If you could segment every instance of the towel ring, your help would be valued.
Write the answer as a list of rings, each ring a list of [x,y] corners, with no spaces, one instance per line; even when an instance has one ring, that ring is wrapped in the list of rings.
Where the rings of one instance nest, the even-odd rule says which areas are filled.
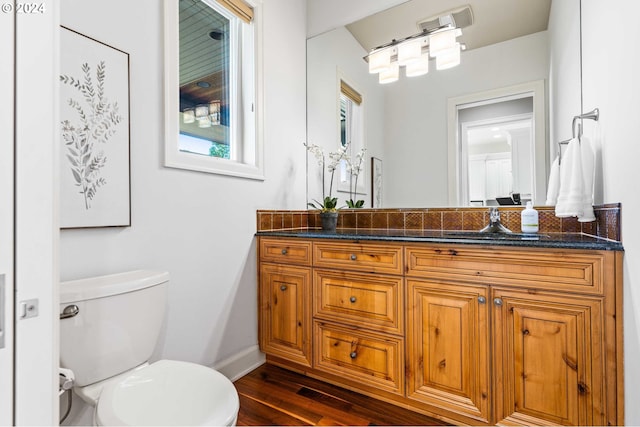
[[[586,119],[590,119],[595,121],[599,121],[599,110],[600,109],[596,108],[591,111],[581,115],[575,116],[572,121],[572,134],[573,138],[576,138],[576,124],[578,125],[578,129],[577,136],[580,141],[582,134],[582,124],[578,120]]]
[[[588,119],[598,121],[599,119],[599,108],[596,108],[591,111],[580,115],[574,116],[572,122],[572,139],[576,139],[576,136],[580,142],[583,134],[581,119]],[[560,165],[561,161],[562,149],[562,145],[568,144],[571,140],[571,139],[558,142],[558,164]],[[576,130],[576,124],[577,126],[577,133]]]

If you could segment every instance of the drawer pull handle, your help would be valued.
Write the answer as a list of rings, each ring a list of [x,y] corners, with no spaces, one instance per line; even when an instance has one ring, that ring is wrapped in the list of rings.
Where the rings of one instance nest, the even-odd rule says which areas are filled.
[[[350,257],[350,258],[352,261],[356,261],[357,260],[357,256],[355,254],[351,254]]]
[[[494,298],[494,304],[497,306],[502,306],[503,302],[501,298]]]
[[[351,359],[355,359],[357,357],[357,353],[355,351],[350,353],[350,357]]]
[[[479,296],[477,299],[479,304],[485,304],[486,302],[486,298],[483,296]]]
[[[284,249],[282,249],[281,252],[282,255],[287,255],[288,252],[286,248]]]
[[[281,291],[283,291],[287,290],[287,286],[285,285],[281,285],[280,288]]]
[[[65,319],[75,317],[79,312],[79,308],[77,305],[73,304],[65,307],[62,313],[60,313],[60,319]]]
[[[350,302],[353,303],[355,303],[357,299],[356,298],[355,296],[351,296],[350,298]]]

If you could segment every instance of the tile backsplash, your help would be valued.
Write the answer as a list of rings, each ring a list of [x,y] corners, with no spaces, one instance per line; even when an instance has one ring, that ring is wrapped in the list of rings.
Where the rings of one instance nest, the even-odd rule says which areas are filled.
[[[338,229],[397,229],[420,230],[479,230],[488,224],[488,209],[484,206],[463,208],[351,209],[341,209],[338,220]],[[621,241],[620,230],[621,207],[620,203],[594,206],[596,222],[579,223],[576,218],[556,218],[553,207],[535,207],[539,214],[539,232],[580,232],[617,241]],[[264,231],[319,229],[321,224],[318,211],[313,210],[257,210],[257,231]],[[520,219],[523,206],[500,206],[501,223],[514,232],[519,232],[521,228]]]

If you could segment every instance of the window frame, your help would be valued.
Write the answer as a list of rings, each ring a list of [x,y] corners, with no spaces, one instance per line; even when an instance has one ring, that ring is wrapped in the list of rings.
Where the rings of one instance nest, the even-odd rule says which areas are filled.
[[[169,167],[264,181],[264,157],[262,116],[263,96],[262,68],[263,64],[262,39],[262,0],[245,0],[254,10],[254,18],[252,24],[241,23],[242,28],[247,29],[246,25],[253,25],[253,38],[249,41],[245,36],[239,50],[243,56],[239,69],[242,81],[254,86],[253,103],[245,103],[247,95],[245,90],[241,91],[243,109],[238,105],[232,105],[233,113],[231,135],[232,153],[239,153],[240,159],[226,159],[183,152],[179,151],[179,43],[179,0],[164,0],[164,50],[165,60],[164,69],[165,75],[164,84],[165,106],[164,166]],[[253,76],[242,64],[247,60],[247,46],[253,47]],[[243,120],[239,122],[239,114],[243,115]],[[245,129],[240,129],[240,122]],[[205,5],[212,0],[206,0]],[[231,56],[238,55],[236,51]]]
[[[337,78],[337,109],[338,135],[341,135],[341,99],[343,95],[350,102],[357,105],[360,110],[360,140],[355,144],[349,141],[349,148],[347,154],[353,161],[356,154],[362,149],[366,149],[366,109],[364,101],[365,95],[361,89],[355,84],[338,69]],[[337,191],[343,193],[351,194],[352,176],[349,174],[348,178],[343,179],[343,175],[347,173],[345,161],[343,160],[339,164],[338,175]],[[357,199],[357,195],[364,196],[368,194],[365,181],[367,176],[367,164],[363,161],[362,168],[353,196]],[[342,147],[341,137],[338,137],[338,148]],[[348,118],[345,125],[350,126]]]

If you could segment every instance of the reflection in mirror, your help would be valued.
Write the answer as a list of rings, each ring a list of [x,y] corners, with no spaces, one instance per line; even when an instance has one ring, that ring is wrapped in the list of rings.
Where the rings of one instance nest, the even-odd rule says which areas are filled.
[[[357,195],[349,194],[349,183],[347,171],[338,173],[331,188],[331,174],[322,174],[322,168],[309,156],[307,175],[308,179],[307,200],[322,200],[323,192],[322,177],[325,177],[324,188],[333,190],[332,196],[338,198],[338,206],[345,206],[348,199],[364,200],[364,206],[371,206],[370,175],[370,156],[382,158],[382,142],[384,138],[384,105],[383,90],[369,72],[363,57],[365,53],[362,47],[343,26],[307,41],[307,112],[308,116],[307,135],[307,143],[320,146],[325,153],[336,152],[349,137],[346,126],[343,133],[342,117],[354,124],[356,131],[350,137],[354,139],[351,158],[357,154],[360,148],[366,147],[366,157],[363,162],[363,171],[359,174]],[[349,97],[347,86],[360,96],[361,102],[357,107],[358,96]],[[349,98],[354,109],[349,118]],[[356,109],[359,113],[359,119],[352,114]]]
[[[336,99],[324,106],[318,103],[317,88],[336,76],[349,54],[354,62],[353,66],[367,67],[362,59],[372,47],[415,33],[418,20],[469,4],[473,12],[474,23],[463,30],[461,40],[468,46],[458,67],[440,72],[432,65],[427,75],[410,78],[403,76],[395,83],[367,88],[367,93],[377,94],[374,101],[367,95],[367,109],[379,109],[379,121],[364,120],[364,132],[368,147],[371,134],[381,135],[381,140],[368,155],[381,159],[385,164],[383,207],[394,208],[468,205],[469,200],[461,201],[457,191],[452,194],[447,183],[450,173],[461,174],[459,163],[455,160],[451,171],[447,104],[450,99],[476,93],[520,85],[526,82],[542,82],[543,96],[550,102],[542,104],[543,118],[535,134],[542,138],[534,143],[539,162],[534,169],[533,189],[521,193],[531,193],[535,204],[544,204],[549,159],[554,145],[549,135],[557,130],[560,137],[565,126],[570,133],[571,117],[580,112],[579,89],[580,21],[579,0],[547,1],[493,0],[443,1],[411,0],[347,25],[308,39],[308,138],[321,134],[318,130],[335,123],[329,112],[335,111]],[[364,86],[368,80],[375,80],[378,75],[370,75],[357,82]],[[566,118],[558,117],[558,103],[567,111]],[[310,174],[309,197],[314,185]],[[574,79],[565,77],[572,75],[568,70],[576,70]],[[324,75],[317,72],[319,67],[326,67]],[[547,127],[547,112],[553,126]],[[559,71],[564,80],[560,81],[557,77]]]
[[[499,200],[512,199],[515,193],[518,205],[532,199],[532,139],[533,129],[532,125],[533,99],[529,97],[520,99],[467,108],[459,111],[458,117],[460,128],[462,159],[462,175],[467,178],[461,180],[462,205],[483,206],[497,205]]]
[[[359,152],[364,149],[363,128],[363,100],[361,94],[355,89],[342,80],[340,80],[340,93],[339,97],[340,113],[340,144],[347,149],[346,153],[350,162],[342,160],[340,164],[339,184],[338,191],[345,191],[349,193],[349,200],[355,201],[358,193],[363,194],[365,191],[363,180],[358,180],[360,177],[359,169],[355,171],[352,166],[359,166],[354,163]]]
[[[460,175],[458,193],[460,205],[495,206],[502,200],[507,200],[515,193],[518,200],[533,200],[535,195],[534,182],[536,165],[544,162],[544,157],[537,158],[534,148],[535,122],[534,94],[526,93],[510,98],[494,98],[475,103],[457,105],[456,111],[458,140],[452,141],[459,150],[455,157],[460,159]],[[538,121],[544,115],[538,112]],[[538,173],[545,168],[539,167]],[[538,138],[543,142],[545,138]]]

